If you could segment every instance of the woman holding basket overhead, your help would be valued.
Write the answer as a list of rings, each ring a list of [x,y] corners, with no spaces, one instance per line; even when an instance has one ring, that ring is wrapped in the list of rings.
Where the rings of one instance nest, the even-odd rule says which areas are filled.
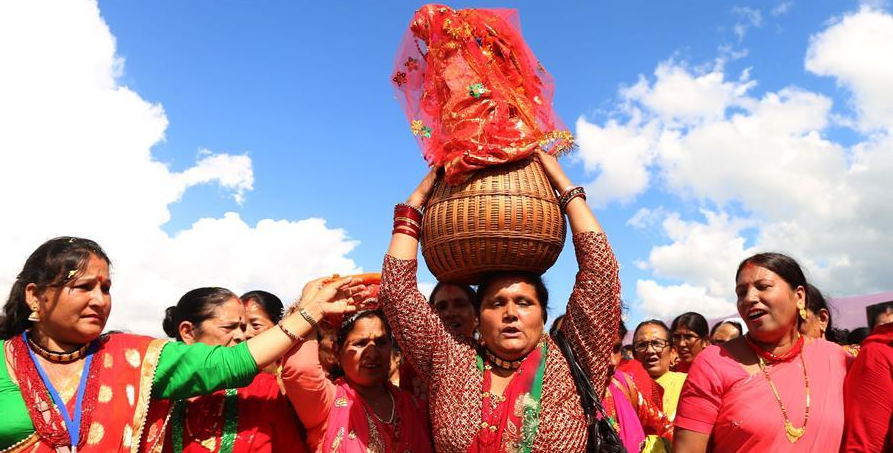
[[[594,387],[593,395],[605,393],[610,355],[620,316],[620,290],[617,262],[602,229],[587,204],[583,188],[572,185],[554,156],[573,147],[573,138],[552,110],[552,79],[523,41],[513,9],[453,9],[440,5],[425,5],[416,12],[397,58],[392,81],[428,162],[434,167],[404,203],[395,207],[393,236],[383,265],[381,295],[382,305],[404,356],[429,387],[428,403],[435,449],[440,453],[515,452],[583,452],[587,446],[587,417],[575,384]],[[452,336],[419,292],[416,280],[418,245],[424,230],[423,253],[433,274],[441,281],[478,284],[476,303],[479,341]],[[570,224],[579,268],[558,343],[543,332],[548,310],[548,292],[540,276],[551,266],[564,243],[565,213]],[[565,359],[571,350],[576,361]],[[427,214],[421,212],[431,197]]]
[[[507,272],[490,274],[478,288],[481,347],[455,340],[433,312],[416,286],[418,232],[407,222],[398,221],[383,268],[381,298],[394,334],[406,357],[430,388],[429,403],[434,441],[437,452],[557,451],[580,452],[586,448],[586,422],[567,362],[554,341],[543,333],[547,313],[548,293],[540,277],[533,274]],[[620,288],[616,260],[605,235],[582,196],[568,199],[564,207],[571,225],[579,269],[562,330],[599,395],[604,393],[611,348],[620,313]],[[397,206],[397,217],[422,218],[418,208],[423,207],[436,175],[432,170],[405,203]],[[554,157],[539,152],[537,156],[555,188],[572,186]]]

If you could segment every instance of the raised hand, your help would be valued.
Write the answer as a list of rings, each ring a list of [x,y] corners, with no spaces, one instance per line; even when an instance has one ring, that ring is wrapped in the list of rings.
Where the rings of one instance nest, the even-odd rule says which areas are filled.
[[[407,204],[420,208],[425,206],[438,176],[440,169],[438,168],[432,168],[430,170],[415,189],[407,200]]]

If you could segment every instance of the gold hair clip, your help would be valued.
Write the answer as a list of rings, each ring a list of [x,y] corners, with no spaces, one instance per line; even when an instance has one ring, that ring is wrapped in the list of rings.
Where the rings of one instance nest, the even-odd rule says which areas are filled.
[[[78,271],[77,269],[73,269],[68,272],[67,279],[71,279]]]

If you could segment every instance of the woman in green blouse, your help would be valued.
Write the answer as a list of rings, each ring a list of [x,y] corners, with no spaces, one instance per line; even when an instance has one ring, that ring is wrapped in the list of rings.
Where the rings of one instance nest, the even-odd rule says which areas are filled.
[[[30,255],[12,287],[0,324],[0,411],[4,415],[0,428],[0,453],[28,452],[149,452],[160,446],[171,401],[212,393],[220,389],[242,387],[251,383],[256,373],[300,341],[323,316],[354,311],[354,297],[365,289],[357,280],[342,279],[323,285],[300,311],[281,320],[277,327],[232,347],[187,344],[122,333],[101,335],[111,310],[109,258],[97,243],[83,238],[63,237],[47,241]]]

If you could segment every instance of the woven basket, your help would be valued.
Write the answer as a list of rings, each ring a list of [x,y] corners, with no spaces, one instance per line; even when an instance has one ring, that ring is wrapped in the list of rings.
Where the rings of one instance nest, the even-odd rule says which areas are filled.
[[[485,273],[493,271],[522,271],[542,274],[554,264],[562,249],[566,233],[564,217],[558,205],[556,196],[540,163],[532,159],[525,160],[477,171],[470,180],[460,185],[450,186],[441,179],[435,184],[424,213],[422,232],[422,253],[431,272],[439,281],[455,283],[476,284]]]

